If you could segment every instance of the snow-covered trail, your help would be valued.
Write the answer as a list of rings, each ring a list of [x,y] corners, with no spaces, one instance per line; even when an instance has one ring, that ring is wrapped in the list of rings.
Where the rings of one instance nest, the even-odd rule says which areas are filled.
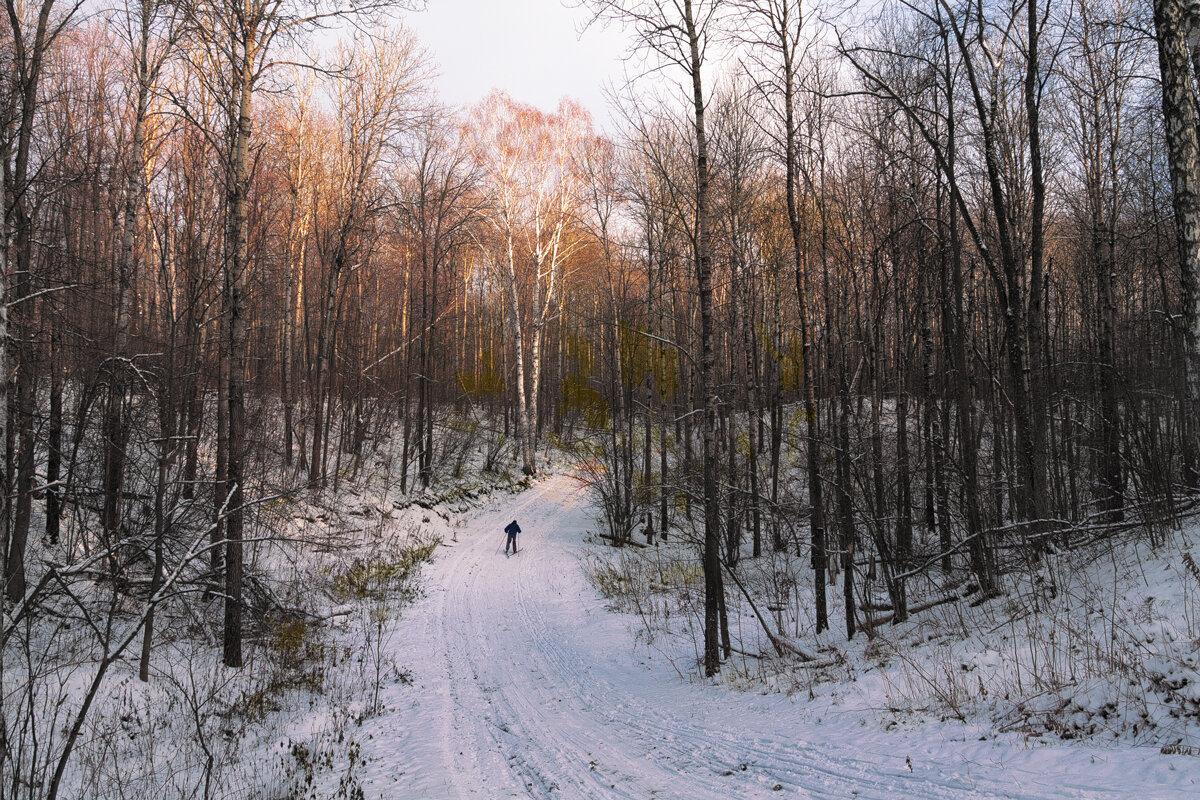
[[[770,797],[867,798],[1160,798],[1193,796],[1200,786],[1200,758],[1158,756],[1157,751],[1066,747],[1020,748],[1019,743],[947,741],[954,728],[935,724],[920,733],[889,734],[832,712],[819,721],[804,710],[804,699],[742,693],[682,680],[666,657],[648,655],[645,647],[634,648],[627,618],[607,612],[578,564],[585,527],[594,527],[586,493],[570,476],[545,479],[527,492],[500,500],[477,515],[424,571],[426,596],[406,611],[391,645],[396,662],[413,675],[413,683],[388,688],[385,702],[393,710],[365,724],[366,797],[407,798],[766,798]],[[507,559],[501,552],[503,526],[515,517],[523,528],[520,554]]]

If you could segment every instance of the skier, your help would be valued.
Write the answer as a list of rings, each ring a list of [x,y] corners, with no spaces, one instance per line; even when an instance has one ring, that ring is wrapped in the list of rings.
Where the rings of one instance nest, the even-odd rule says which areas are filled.
[[[504,529],[507,536],[505,547],[505,555],[509,556],[509,546],[511,545],[513,554],[517,553],[517,535],[522,530],[515,519]]]

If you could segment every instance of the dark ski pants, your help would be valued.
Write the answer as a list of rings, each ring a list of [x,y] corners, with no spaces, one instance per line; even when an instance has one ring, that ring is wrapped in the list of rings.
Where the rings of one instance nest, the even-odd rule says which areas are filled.
[[[505,548],[505,554],[509,552],[510,545],[514,554],[517,550],[517,533],[508,533]]]

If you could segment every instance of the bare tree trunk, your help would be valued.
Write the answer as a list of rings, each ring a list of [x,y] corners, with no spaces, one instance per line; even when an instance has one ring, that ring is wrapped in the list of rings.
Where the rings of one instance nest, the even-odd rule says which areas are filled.
[[[713,347],[714,329],[710,243],[709,170],[705,121],[705,104],[701,68],[700,30],[694,17],[692,0],[684,0],[683,18],[688,50],[688,70],[691,80],[696,146],[696,267],[701,321],[700,330],[701,357],[697,377],[697,386],[702,416],[702,461],[704,504],[704,534],[703,567],[705,580],[704,673],[710,677],[719,672],[721,661],[719,646],[719,615],[722,595],[720,550],[721,520],[717,482],[716,410],[719,399],[715,392],[715,355]]]
[[[852,557],[856,537],[853,504],[849,430],[850,386],[843,367],[839,394],[835,469],[838,505],[838,518],[845,571],[843,583],[847,638],[852,638],[856,632],[855,601],[853,590],[853,566]]]
[[[337,300],[343,256],[343,250],[340,244],[332,259],[329,272],[326,277],[325,295],[321,307],[321,316],[318,326],[316,365],[312,389],[312,401],[313,423],[309,480],[313,488],[322,487],[325,479],[325,459],[324,454],[329,434],[325,411],[325,404],[332,406],[334,402],[332,390],[326,391],[325,384],[328,380],[332,355],[332,330],[337,312]]]
[[[50,415],[47,439],[45,522],[46,537],[49,544],[54,545],[58,544],[60,533],[63,489],[59,484],[61,477],[63,413],[63,369],[60,336],[52,332],[50,362],[51,379],[50,396]]]
[[[527,371],[523,327],[520,322],[521,309],[517,293],[517,280],[513,254],[510,246],[509,257],[509,280],[505,282],[505,290],[507,297],[507,312],[505,316],[505,324],[512,347],[515,376],[514,389],[517,401],[517,407],[514,419],[514,436],[522,463],[522,469],[526,475],[532,474],[533,464],[529,445],[532,439],[532,433],[528,430],[531,420],[529,409]]]
[[[1112,522],[1124,521],[1124,483],[1121,453],[1120,413],[1116,362],[1116,307],[1113,289],[1113,274],[1117,267],[1114,249],[1115,221],[1104,222],[1100,217],[1099,187],[1095,186],[1093,200],[1095,214],[1092,220],[1092,252],[1096,277],[1098,330],[1097,335],[1099,407],[1100,411],[1101,479],[1104,495],[1101,499],[1101,508]],[[1073,482],[1075,473],[1073,469],[1070,473]]]
[[[129,337],[131,324],[134,271],[134,245],[142,205],[145,182],[145,134],[150,85],[148,49],[154,0],[141,0],[140,29],[136,55],[137,73],[137,93],[134,114],[132,144],[124,203],[122,241],[117,271],[116,324],[112,358],[109,369],[110,378],[105,427],[104,493],[101,526],[108,546],[114,546],[121,541],[122,507],[121,496],[123,487],[127,445],[126,414],[128,382]],[[114,553],[112,562],[114,570],[121,570],[120,560]]]
[[[295,306],[298,302],[299,295],[297,291],[298,275],[307,256],[307,225],[301,224],[297,237],[299,244],[299,251],[294,261],[290,260],[285,266],[285,296],[282,310],[283,326],[282,338],[281,391],[284,414],[284,462],[286,466],[291,466],[293,459],[294,442],[295,390],[293,385],[294,377],[296,322]],[[307,209],[302,213],[303,219],[307,220]]]
[[[771,19],[773,42],[781,57],[784,115],[786,202],[791,239],[800,333],[800,355],[807,441],[806,454],[810,515],[811,565],[813,571],[816,608],[816,629],[817,633],[828,629],[826,586],[827,559],[818,413],[815,398],[814,373],[811,361],[812,348],[803,228],[797,191],[799,178],[798,127],[795,116],[798,41],[790,28],[789,15],[793,10],[784,3]],[[822,205],[821,219],[822,259],[826,257],[827,226]],[[798,31],[803,21],[797,6],[795,24]]]
[[[164,581],[165,538],[172,525],[168,508],[168,492],[171,465],[178,450],[178,443],[173,434],[177,430],[176,410],[176,376],[178,321],[175,311],[176,305],[172,302],[165,304],[169,330],[167,352],[159,386],[158,407],[159,428],[157,446],[154,497],[154,512],[153,566],[149,596],[156,597]],[[144,682],[149,681],[149,669],[154,637],[155,607],[151,606],[146,612],[139,666],[139,679]]]
[[[1028,446],[1033,452],[1025,456],[1032,474],[1031,484],[1027,488],[1032,494],[1031,503],[1034,519],[1047,520],[1051,514],[1048,490],[1048,398],[1043,390],[1045,379],[1042,373],[1044,357],[1043,344],[1047,334],[1043,315],[1046,285],[1044,248],[1045,182],[1043,170],[1040,120],[1041,95],[1039,53],[1040,23],[1037,0],[1027,0],[1027,59],[1024,87],[1030,167],[1031,199],[1030,265],[1028,327],[1027,385],[1031,424]]]
[[[423,486],[427,488],[432,483],[434,448],[433,425],[434,415],[433,398],[434,381],[431,373],[436,369],[436,360],[433,354],[437,352],[438,306],[438,259],[436,255],[430,266],[429,309],[425,333],[426,344],[422,372],[422,386],[424,402],[423,443],[422,449],[424,461],[421,470]]]
[[[25,594],[24,554],[23,547],[18,549],[12,539],[10,498],[11,470],[11,459],[6,455],[0,461],[0,524],[2,530],[4,591],[0,593],[0,613],[7,613],[8,602],[18,602]],[[8,265],[9,239],[7,222],[0,213],[0,447],[5,447],[9,439],[11,427],[9,417],[10,398],[9,363]]]
[[[1197,132],[1196,105],[1191,77],[1188,45],[1189,21],[1183,0],[1154,0],[1154,12],[1161,76],[1162,101],[1172,187],[1178,251],[1182,270],[1184,331],[1186,346],[1186,384],[1189,392],[1186,400],[1193,410],[1184,416],[1190,423],[1185,433],[1192,452],[1196,451],[1197,424],[1194,420],[1200,407],[1200,143]],[[1183,479],[1191,489],[1200,489],[1200,473],[1193,468]]]
[[[431,321],[428,304],[430,260],[428,250],[427,234],[423,229],[420,234],[421,266],[421,276],[420,289],[421,293],[420,310],[421,339],[418,366],[418,401],[417,406],[418,476],[423,488],[428,488],[430,480],[431,459],[427,464],[427,459],[432,455],[426,451],[425,426],[426,405],[429,399],[428,380],[428,370],[430,366],[430,343],[429,338]]]
[[[242,62],[236,85],[238,86],[236,129],[231,160],[230,232],[227,288],[229,292],[228,313],[228,445],[226,459],[226,477],[229,502],[226,523],[225,546],[225,581],[223,659],[227,667],[242,667],[242,618],[243,544],[245,521],[245,492],[244,459],[246,455],[245,436],[245,387],[247,336],[246,299],[249,288],[247,194],[249,183],[249,140],[251,132],[252,79],[248,59]]]
[[[186,438],[184,459],[182,495],[183,499],[192,500],[195,496],[199,457],[199,444],[203,423],[204,401],[201,373],[203,366],[204,337],[199,316],[200,294],[200,261],[197,255],[192,204],[188,204],[184,225],[187,278],[186,312],[184,318],[186,341],[188,350],[187,371],[182,400],[187,410],[181,421],[181,430]]]
[[[522,446],[524,475],[536,474],[536,454],[538,434],[538,412],[541,387],[542,347],[544,323],[541,319],[534,323],[530,338],[529,376],[528,399],[525,409],[525,420],[523,426],[523,439]]]
[[[7,286],[7,270],[3,288],[6,302],[0,325],[6,335],[0,343],[1,361],[7,365],[9,324],[8,307],[15,307],[17,368],[15,420],[8,420],[10,405],[6,401],[2,412],[6,423],[14,422],[18,441],[15,463],[15,510],[11,518],[5,513],[5,595],[14,604],[23,597],[26,589],[25,556],[29,528],[31,495],[34,477],[34,400],[36,375],[31,337],[37,301],[28,299],[31,289],[34,236],[28,176],[40,79],[45,56],[65,20],[50,20],[55,0],[41,0],[33,40],[28,42],[28,29],[21,22],[23,15],[15,0],[6,1],[15,72],[16,102],[20,109],[15,152],[6,152],[3,199],[5,205],[2,225],[6,265],[14,271],[15,281]],[[14,431],[5,425],[6,443]],[[3,389],[3,399],[8,400],[8,385]],[[12,496],[6,491],[5,511]],[[67,20],[74,14],[74,9],[67,13]]]

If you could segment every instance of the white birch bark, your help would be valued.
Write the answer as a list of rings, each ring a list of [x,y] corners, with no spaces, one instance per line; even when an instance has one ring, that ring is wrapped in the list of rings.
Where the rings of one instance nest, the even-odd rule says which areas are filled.
[[[1200,147],[1190,59],[1189,34],[1192,28],[1191,17],[1196,4],[1182,0],[1154,0],[1154,14],[1161,75],[1162,99],[1179,255],[1181,264],[1183,289],[1183,321],[1186,344],[1186,382],[1189,400],[1194,409],[1200,401],[1200,288],[1197,283],[1200,278]],[[1195,437],[1195,411],[1184,416],[1193,420],[1189,438]],[[1196,485],[1196,475],[1187,476],[1189,483]]]

